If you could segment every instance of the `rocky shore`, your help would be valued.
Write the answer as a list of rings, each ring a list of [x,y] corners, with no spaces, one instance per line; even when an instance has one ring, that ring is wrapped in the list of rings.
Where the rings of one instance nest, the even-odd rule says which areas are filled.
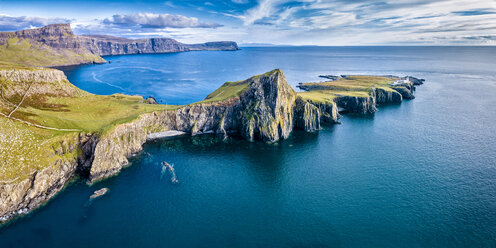
[[[237,82],[228,82],[201,102],[183,106],[174,109],[153,111],[142,114],[124,123],[118,124],[107,130],[100,132],[70,132],[57,141],[44,156],[57,158],[41,169],[35,169],[22,180],[6,181],[0,182],[0,222],[8,220],[17,215],[26,213],[39,206],[51,198],[65,186],[71,178],[78,177],[93,183],[117,174],[121,169],[129,164],[128,158],[142,150],[142,146],[147,140],[172,134],[184,134],[195,135],[205,133],[214,133],[223,139],[232,133],[236,133],[248,140],[262,140],[268,142],[274,142],[288,137],[294,129],[301,129],[310,132],[319,130],[324,123],[337,123],[339,117],[338,108],[342,108],[349,112],[358,113],[375,113],[378,103],[399,103],[408,94],[376,87],[368,96],[339,96],[325,100],[313,98],[307,95],[295,92],[287,82],[283,72],[277,69],[272,71]],[[54,96],[59,92],[69,95],[79,94],[75,88],[57,71],[44,69],[26,72],[18,71],[16,77],[22,77],[23,73],[42,73],[36,76],[42,81],[56,80],[67,84],[58,83],[53,86],[38,89],[52,92],[43,92]],[[303,84],[299,87],[308,90],[322,89],[322,85],[307,85]],[[390,87],[401,87],[409,90],[409,94],[413,94],[414,84],[409,85],[396,85]],[[0,71],[1,78],[9,75],[9,71]]]

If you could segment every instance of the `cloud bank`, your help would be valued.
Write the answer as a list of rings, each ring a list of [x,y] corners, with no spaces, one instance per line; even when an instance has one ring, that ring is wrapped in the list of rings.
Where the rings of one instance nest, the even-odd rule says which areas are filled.
[[[130,14],[124,15],[120,14],[116,14],[109,18],[104,19],[101,23],[108,25],[112,25],[128,27],[133,27],[138,26],[144,28],[153,28],[157,29],[164,28],[215,28],[223,26],[216,23],[200,22],[198,18],[192,17],[188,17],[181,15],[162,14],[144,13],[138,13],[136,14]]]
[[[4,15],[0,15],[0,31],[17,31],[17,30],[33,28],[40,27],[50,24],[57,23],[70,23],[71,21],[70,19],[62,18],[49,18],[33,16],[25,16],[15,17]]]

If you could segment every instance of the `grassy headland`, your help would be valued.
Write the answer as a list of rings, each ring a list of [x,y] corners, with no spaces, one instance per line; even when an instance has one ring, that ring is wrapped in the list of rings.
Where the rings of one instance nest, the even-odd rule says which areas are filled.
[[[353,75],[339,78],[338,80],[325,82],[307,83],[301,83],[298,87],[308,91],[302,92],[298,92],[298,95],[305,99],[315,102],[320,102],[333,101],[336,97],[341,96],[364,97],[370,97],[373,88],[380,88],[389,91],[396,91],[389,85],[398,79],[396,78],[377,76],[367,76]]]

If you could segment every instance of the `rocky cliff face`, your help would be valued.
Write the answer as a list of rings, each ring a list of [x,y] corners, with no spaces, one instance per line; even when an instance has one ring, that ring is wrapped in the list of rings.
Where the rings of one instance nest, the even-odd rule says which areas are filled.
[[[35,29],[31,29],[14,32],[0,32],[0,44],[4,44],[7,39],[14,37],[21,39],[25,39],[46,45],[53,48],[60,49],[68,49],[76,51],[79,50],[84,49],[79,42],[77,38],[74,34],[69,24],[53,24],[41,28]]]
[[[91,36],[80,36],[79,38],[83,46],[87,47],[89,51],[100,56],[113,55],[138,54],[147,53],[157,53],[178,52],[189,51],[189,49],[183,44],[172,39],[164,38],[156,38],[136,40],[127,39],[102,36]]]
[[[337,107],[338,106],[346,111],[345,112],[355,113],[362,114],[369,114],[373,113],[377,111],[376,105],[376,101],[375,97],[371,96],[367,97],[349,96],[340,96],[336,98]]]
[[[176,130],[185,132],[195,135],[201,133],[215,133],[222,137],[226,137],[230,133],[235,132],[249,140],[258,139],[271,142],[287,138],[295,126],[310,132],[320,129],[322,122],[336,123],[338,116],[336,103],[316,104],[297,97],[295,92],[288,84],[282,71],[275,70],[265,74],[253,77],[244,81],[248,86],[246,90],[239,95],[221,101],[209,102],[202,102],[185,106],[176,110],[159,112],[142,115],[137,119],[129,123],[119,125],[103,136],[97,139],[93,149],[88,149],[94,158],[90,166],[89,181],[93,182],[118,173],[128,162],[127,158],[139,151],[145,142],[148,134],[167,130]]]
[[[140,151],[149,133],[167,130],[176,130],[186,132],[192,135],[213,132],[225,138],[229,132],[236,132],[249,140],[259,139],[271,142],[288,137],[293,128],[293,114],[296,97],[294,90],[287,83],[281,70],[274,71],[247,79],[244,83],[248,84],[247,90],[236,96],[221,101],[209,102],[202,102],[185,106],[173,111],[165,111],[141,115],[139,118],[129,123],[119,125],[97,140],[92,153],[94,157],[89,170],[89,181],[93,182],[118,173],[128,162],[127,158],[133,154]]]
[[[296,94],[286,81],[284,74],[278,69],[260,76],[253,77],[249,83],[249,89],[241,97],[241,104],[242,106],[240,115],[241,129],[241,134],[249,140],[253,140],[256,138],[272,142],[288,137],[293,128],[293,109],[295,105]]]
[[[376,103],[380,104],[383,103],[401,103],[403,99],[402,95],[399,92],[391,90],[387,90],[382,88],[374,88],[371,93],[374,98],[376,99]]]
[[[299,96],[296,101],[295,112],[295,126],[308,132],[319,130],[321,128],[320,124],[321,116],[321,110],[309,101],[304,100]]]
[[[136,40],[116,37],[99,35],[83,35],[78,37],[83,47],[85,47],[93,53],[101,56],[112,55],[138,54],[151,53],[165,53],[190,51],[211,50],[227,50],[232,51],[239,50],[239,48],[235,42],[228,41],[218,42],[209,42],[201,44],[184,44],[169,38],[161,38],[139,39]]]
[[[85,47],[93,53],[101,56],[112,55],[138,54],[151,53],[165,53],[190,51],[211,50],[227,50],[232,51],[239,50],[239,48],[235,42],[226,41],[222,42],[210,42],[202,44],[184,44],[169,38],[160,38],[140,39],[136,40],[98,35],[84,35],[78,37],[83,47]]]
[[[4,97],[10,97],[14,95],[24,95],[28,85],[31,85],[30,90],[30,94],[43,95],[52,94],[50,95],[67,96],[74,96],[81,93],[82,91],[73,85],[69,83],[65,75],[62,71],[50,69],[24,70],[26,69],[2,70],[0,68],[0,77],[12,82],[16,84],[2,85],[2,93]]]
[[[59,146],[52,151],[52,154],[46,154],[57,158],[53,164],[39,171],[35,171],[25,179],[19,182],[4,182],[0,183],[0,224],[5,221],[17,215],[26,213],[42,204],[51,198],[64,187],[77,170],[78,164],[78,160],[77,156],[66,156],[66,154],[76,154],[81,145],[88,141],[89,137],[83,134],[75,134],[60,142]]]

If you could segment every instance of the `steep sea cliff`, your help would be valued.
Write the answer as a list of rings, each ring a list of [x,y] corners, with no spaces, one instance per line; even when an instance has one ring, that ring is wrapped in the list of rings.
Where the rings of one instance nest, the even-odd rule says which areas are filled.
[[[158,110],[140,114],[127,121],[98,132],[78,132],[71,131],[59,137],[41,156],[53,157],[50,163],[32,170],[22,179],[0,182],[0,220],[5,221],[17,215],[26,213],[47,201],[63,188],[71,178],[79,177],[92,183],[116,174],[129,163],[128,159],[140,151],[149,134],[171,130],[181,131],[193,135],[204,133],[215,133],[221,138],[225,138],[229,135],[235,133],[251,141],[256,139],[272,142],[288,138],[294,128],[310,132],[319,130],[323,123],[337,123],[339,117],[338,106],[349,112],[360,113],[372,113],[376,111],[378,103],[401,103],[402,96],[397,91],[373,89],[368,97],[339,96],[331,101],[317,101],[295,92],[287,82],[283,72],[277,69],[236,83],[229,81],[202,101],[168,110]],[[69,83],[61,71],[47,69],[34,69],[0,70],[0,76],[8,77],[11,82],[25,83],[27,79],[34,82],[25,94],[34,97],[40,96],[44,97],[51,96],[71,98],[86,94]],[[20,95],[24,92],[16,92],[20,87],[5,87],[6,91],[2,93],[7,97]],[[23,120],[7,118],[7,122]],[[410,88],[413,94],[413,84]]]

